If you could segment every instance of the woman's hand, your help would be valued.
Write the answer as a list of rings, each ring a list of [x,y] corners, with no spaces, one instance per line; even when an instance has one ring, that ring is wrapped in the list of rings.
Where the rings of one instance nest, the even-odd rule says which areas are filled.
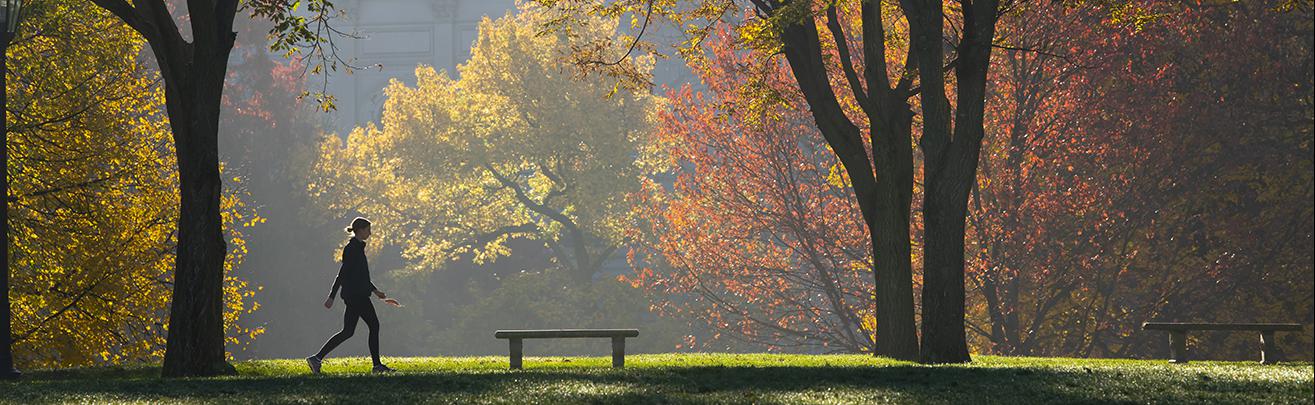
[[[333,303],[334,299],[332,298],[327,298],[323,305],[326,309],[330,309]]]
[[[373,292],[378,298],[382,299],[386,298],[386,296],[384,292],[378,290],[374,290]]]

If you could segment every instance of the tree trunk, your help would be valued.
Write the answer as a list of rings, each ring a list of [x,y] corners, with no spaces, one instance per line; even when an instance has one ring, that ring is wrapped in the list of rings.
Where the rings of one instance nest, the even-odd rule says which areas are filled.
[[[0,209],[0,226],[3,230],[3,241],[0,241],[0,258],[3,262],[0,268],[0,379],[16,379],[20,374],[13,365],[11,321],[11,306],[9,298],[9,278],[11,270],[9,259],[9,236],[8,211],[9,205],[8,190],[8,160],[7,95],[7,56],[5,52],[12,38],[8,32],[0,32],[0,59],[0,130],[4,134],[0,140]]]
[[[964,324],[964,215],[966,208],[966,196],[959,201],[958,189],[962,188],[955,179],[928,178],[926,192],[927,196],[924,208],[925,222],[925,241],[922,340],[922,361],[928,363],[954,363],[971,361],[967,350]]]
[[[873,209],[864,215],[875,219],[869,222],[869,231],[872,238],[876,295],[877,343],[875,354],[905,360],[916,360],[920,350],[917,336],[912,279],[912,265],[910,227],[911,204],[913,188],[913,173],[911,127],[911,113],[907,112],[907,103],[899,102],[904,111],[897,112],[893,118],[879,117],[870,130],[880,134],[873,137],[876,175],[874,179]],[[895,107],[885,111],[899,111]],[[894,104],[894,100],[885,101]]]
[[[176,152],[179,165],[180,197],[180,210],[174,284],[163,373],[166,377],[229,374],[234,370],[226,362],[223,314],[223,284],[226,243],[223,235],[220,205],[222,186],[218,167],[217,140],[217,120],[199,117],[191,122],[185,134],[175,129]],[[205,109],[213,110],[217,119],[219,101],[217,97],[212,101],[197,99],[187,107],[194,114]]]
[[[234,368],[226,362],[223,287],[226,250],[221,213],[222,182],[219,170],[218,131],[223,86],[229,55],[236,35],[228,29],[223,29],[227,34],[197,35],[197,44],[209,45],[195,47],[188,61],[157,57],[166,80],[166,92],[168,107],[174,137],[179,174],[180,209],[173,295],[162,375],[169,377],[235,374]]]
[[[868,157],[859,128],[844,114],[828,79],[816,23],[810,18],[784,26],[781,35],[786,58],[797,82],[808,103],[816,125],[848,174],[859,206],[872,238],[876,304],[875,315],[877,320],[875,354],[902,360],[916,360],[919,352],[913,303],[909,228],[910,205],[912,189],[912,159],[909,126],[883,125],[872,129],[884,132],[873,138],[876,167]],[[904,122],[912,118],[905,112],[894,112],[896,122]]]
[[[960,44],[956,68],[957,90],[957,104],[952,139],[939,133],[924,134],[926,179],[924,211],[924,276],[922,337],[923,341],[922,361],[929,363],[954,363],[970,361],[965,335],[964,252],[964,236],[968,198],[975,179],[984,129],[984,109],[985,87],[998,4],[994,0],[978,0],[964,10],[964,36]],[[935,11],[923,9],[923,29],[933,28],[939,33],[940,7],[935,5]],[[928,117],[927,126],[949,117]],[[937,42],[923,42],[928,48],[941,46]],[[948,132],[949,127],[940,122],[937,129]],[[927,85],[924,80],[924,96],[929,95]],[[942,112],[949,113],[947,104]],[[942,66],[938,63],[923,66]]]

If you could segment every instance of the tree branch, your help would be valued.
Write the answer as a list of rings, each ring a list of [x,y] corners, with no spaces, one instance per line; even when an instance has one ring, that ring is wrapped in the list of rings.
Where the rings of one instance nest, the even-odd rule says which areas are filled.
[[[564,214],[531,199],[518,184],[501,174],[490,164],[484,162],[483,167],[491,173],[503,186],[512,190],[518,201],[534,212],[544,215],[563,225],[571,229],[577,228],[573,220]]]
[[[885,35],[880,2],[874,1],[864,1],[861,5],[861,17],[865,73],[868,87],[868,95],[869,99],[885,98],[888,94],[890,86],[885,58],[886,51],[885,44]]]
[[[838,54],[843,72],[847,80],[852,92],[858,103],[868,115],[872,113],[869,103],[869,99],[861,83],[853,65],[846,37],[840,24],[835,5],[833,3],[826,11],[828,29],[832,35]]]

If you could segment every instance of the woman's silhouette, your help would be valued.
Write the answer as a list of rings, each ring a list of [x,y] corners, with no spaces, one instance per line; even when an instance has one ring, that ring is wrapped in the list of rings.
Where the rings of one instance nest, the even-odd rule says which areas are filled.
[[[343,320],[343,328],[326,342],[317,354],[305,358],[312,372],[318,374],[324,357],[341,343],[352,336],[356,327],[358,318],[364,321],[369,329],[368,343],[372,358],[374,372],[389,372],[394,370],[381,363],[379,353],[379,322],[369,295],[372,293],[381,299],[386,298],[385,294],[377,289],[371,282],[367,260],[364,252],[365,242],[371,234],[369,221],[358,216],[345,231],[354,235],[343,249],[341,266],[327,299],[323,304],[326,309],[331,308],[336,295],[341,287],[343,301],[346,307]]]

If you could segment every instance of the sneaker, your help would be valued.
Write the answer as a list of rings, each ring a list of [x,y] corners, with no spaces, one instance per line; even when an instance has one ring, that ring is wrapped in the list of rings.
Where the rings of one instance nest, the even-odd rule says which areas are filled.
[[[375,373],[389,373],[397,371],[393,369],[381,363],[382,364],[374,364],[372,371]]]
[[[313,374],[321,374],[321,368],[322,360],[315,356],[306,357],[306,361],[309,367]]]

